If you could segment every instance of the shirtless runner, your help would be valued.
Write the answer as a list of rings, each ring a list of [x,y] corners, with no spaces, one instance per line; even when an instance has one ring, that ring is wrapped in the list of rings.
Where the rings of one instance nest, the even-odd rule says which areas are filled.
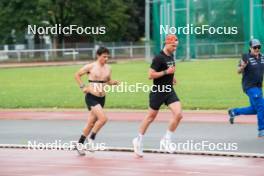
[[[83,132],[77,144],[78,146],[83,146],[84,142],[89,134],[91,135],[87,141],[89,146],[93,147],[96,135],[103,126],[107,122],[107,118],[103,110],[105,102],[105,95],[104,86],[109,85],[117,85],[119,81],[115,81],[111,79],[111,70],[110,66],[106,63],[108,59],[109,55],[109,50],[104,47],[100,47],[97,51],[97,60],[94,62],[86,65],[76,72],[75,78],[80,88],[85,95],[85,101],[87,106],[89,110],[88,119],[86,124],[83,130]],[[83,76],[87,74],[89,79],[89,84],[87,85],[84,84],[81,79],[82,75]],[[76,147],[77,150],[80,155],[86,155],[82,147]]]

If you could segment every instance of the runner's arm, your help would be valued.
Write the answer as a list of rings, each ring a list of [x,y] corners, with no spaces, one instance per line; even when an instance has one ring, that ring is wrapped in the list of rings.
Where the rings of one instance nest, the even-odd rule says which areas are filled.
[[[166,73],[163,71],[158,72],[153,69],[150,68],[149,70],[148,77],[150,79],[156,79],[161,77],[165,75]]]
[[[107,80],[107,84],[110,85],[118,85],[119,83],[120,82],[116,80],[112,80],[112,71],[110,68],[110,73],[108,79]]]
[[[243,73],[245,68],[247,67],[248,62],[246,58],[246,57],[245,53],[243,56],[242,54],[242,58],[239,62],[237,72],[239,74]]]
[[[159,78],[168,74],[173,74],[175,71],[175,66],[171,67],[168,68],[168,69],[158,72],[151,68],[149,70],[149,76],[148,74],[149,78],[150,79],[155,79]]]
[[[86,85],[82,82],[81,77],[85,74],[89,73],[92,67],[92,64],[88,64],[84,66],[79,70],[75,73],[75,79],[78,84],[80,88],[84,88],[85,86]]]

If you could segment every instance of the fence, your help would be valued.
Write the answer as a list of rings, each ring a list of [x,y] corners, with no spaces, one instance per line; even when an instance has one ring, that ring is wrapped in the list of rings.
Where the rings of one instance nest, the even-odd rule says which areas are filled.
[[[195,52],[196,56],[195,57],[199,58],[203,57],[204,58],[215,58],[234,57],[239,57],[243,53],[244,47],[245,42],[226,42],[222,43],[203,43],[197,44],[195,48]]]
[[[72,60],[70,61],[81,60],[87,60],[95,58],[96,53],[95,52],[97,47],[83,48],[80,47],[80,45],[75,45],[81,48],[51,49],[39,49],[31,50],[27,49],[21,50],[0,50],[0,62],[18,62],[51,61],[67,61]],[[236,57],[240,57],[244,47],[245,42],[227,42],[223,43],[197,43],[195,46],[195,54],[193,58],[221,58]],[[145,58],[145,51],[150,48],[152,52],[154,50],[154,46],[151,46],[143,44],[134,45],[129,43],[129,45],[109,46],[110,54],[111,59],[121,59]],[[179,45],[178,50],[184,50],[185,45]]]
[[[28,49],[20,50],[1,50],[0,53],[0,62],[20,62],[43,61],[62,61],[73,60],[71,61],[80,60],[87,60],[95,58],[96,54],[96,47],[91,47],[93,48],[75,48],[53,49],[36,49],[32,50]],[[129,45],[127,46],[112,46],[107,48],[110,50],[110,57],[114,59],[118,59],[120,58],[124,59],[139,58],[144,58],[145,56],[145,45]]]

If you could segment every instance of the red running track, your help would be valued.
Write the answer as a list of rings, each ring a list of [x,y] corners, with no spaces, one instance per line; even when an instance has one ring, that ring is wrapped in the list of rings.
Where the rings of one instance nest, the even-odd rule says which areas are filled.
[[[84,157],[78,156],[75,151],[56,151],[46,150],[42,151],[38,150],[16,149],[0,149],[0,176],[55,176],[59,175],[64,176],[117,176],[136,176],[140,175],[145,176],[188,176],[192,175],[197,176],[263,176],[264,159],[258,158],[241,158],[229,157],[211,156],[160,154],[145,154],[144,158],[136,158],[133,153],[125,152],[97,152],[93,154],[89,154]]]
[[[0,119],[27,120],[86,120],[88,112],[84,111],[56,111],[52,112],[42,111],[18,110],[4,110],[0,112]],[[211,122],[215,123],[217,122],[222,123],[226,123],[228,118],[227,114],[223,112],[210,112],[200,111],[202,112],[196,111],[188,111],[183,113],[184,118],[183,119],[184,122]],[[141,121],[147,113],[145,112],[127,111],[107,111],[106,113],[109,119],[115,121]],[[236,123],[240,123],[255,124],[256,122],[256,116],[242,116],[236,119]],[[169,112],[160,112],[157,117],[156,121],[167,121],[171,118],[172,114]]]

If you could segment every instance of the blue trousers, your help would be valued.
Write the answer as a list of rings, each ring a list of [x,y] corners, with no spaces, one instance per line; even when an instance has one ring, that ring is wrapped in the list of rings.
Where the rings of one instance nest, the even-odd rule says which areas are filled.
[[[237,108],[233,109],[233,111],[236,116],[239,115],[256,115],[257,113],[258,125],[258,130],[264,130],[264,102],[263,97],[262,88],[256,87],[252,87],[254,88],[249,88],[246,92],[246,93],[249,98],[250,104],[250,106],[241,108]]]

